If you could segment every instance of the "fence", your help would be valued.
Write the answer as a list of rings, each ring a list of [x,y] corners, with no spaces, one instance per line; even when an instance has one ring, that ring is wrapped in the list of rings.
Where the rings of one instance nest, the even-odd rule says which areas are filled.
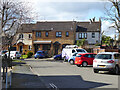
[[[6,54],[2,57],[2,81],[3,81],[3,83],[5,83],[5,87],[2,88],[8,88],[8,82],[10,84],[11,87],[11,74],[12,73],[10,69],[12,69],[12,59],[9,58],[6,56]],[[9,70],[9,71],[8,70]],[[8,72],[9,72],[9,73]]]

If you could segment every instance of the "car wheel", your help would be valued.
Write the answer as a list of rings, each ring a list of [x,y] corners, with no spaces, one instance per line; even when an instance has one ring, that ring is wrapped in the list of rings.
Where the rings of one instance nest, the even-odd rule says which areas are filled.
[[[98,73],[99,71],[94,69],[94,73]]]
[[[82,65],[77,64],[77,67],[80,67]]]
[[[56,60],[59,60],[61,58],[57,57]]]
[[[72,66],[74,64],[74,60],[70,60],[69,62]]]
[[[117,65],[115,68],[115,74],[117,74],[118,76],[119,72],[119,67]]]
[[[87,62],[83,62],[82,65],[84,67],[85,67],[89,64]]]
[[[36,57],[35,58],[36,60]]]
[[[66,62],[67,61],[65,56],[64,58],[64,62]]]
[[[20,59],[20,57],[17,57],[17,59]]]

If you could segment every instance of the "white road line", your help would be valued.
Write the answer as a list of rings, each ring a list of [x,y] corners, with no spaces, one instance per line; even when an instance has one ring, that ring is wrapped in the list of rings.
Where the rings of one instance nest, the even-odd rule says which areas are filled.
[[[54,88],[53,84],[49,83],[49,85],[53,88]]]
[[[57,86],[56,85],[52,83],[55,88],[57,88]]]
[[[49,83],[49,84],[52,88],[56,88],[58,90],[56,85],[52,83]]]

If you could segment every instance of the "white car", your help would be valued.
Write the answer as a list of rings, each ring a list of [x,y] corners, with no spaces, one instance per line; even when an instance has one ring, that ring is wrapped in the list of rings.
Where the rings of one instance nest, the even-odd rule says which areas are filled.
[[[101,52],[103,53],[98,53],[93,61],[93,67],[94,73],[98,73],[100,71],[104,71],[115,72],[113,73],[118,74],[120,70],[120,53],[114,52]]]
[[[10,57],[13,59],[17,58],[18,60],[21,56],[21,53],[20,55],[19,51],[10,51]],[[7,55],[8,57],[8,52],[6,53]]]

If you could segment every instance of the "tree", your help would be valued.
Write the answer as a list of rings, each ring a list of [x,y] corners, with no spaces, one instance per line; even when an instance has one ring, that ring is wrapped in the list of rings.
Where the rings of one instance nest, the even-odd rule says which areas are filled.
[[[115,24],[112,26],[110,26],[114,28],[118,31],[119,35],[119,43],[120,41],[120,0],[109,0],[109,1],[111,4],[110,8],[108,5],[106,8],[105,7],[107,17],[104,18],[104,19],[109,21]]]
[[[5,44],[6,42],[9,47],[8,51],[9,49],[8,59],[5,59],[7,63],[5,64],[6,70],[7,73],[8,61],[12,60],[10,58],[10,51],[12,46],[12,42],[16,34],[17,30],[19,30],[21,27],[22,23],[26,23],[27,21],[27,23],[33,18],[29,15],[32,15],[31,11],[32,11],[30,7],[26,6],[29,5],[24,3],[25,2],[21,2],[17,0],[0,0],[0,40],[1,40],[0,42],[0,46],[2,45],[2,38],[3,36],[6,40],[4,42]],[[3,75],[4,73],[4,67],[3,69]],[[0,50],[1,48],[3,47],[0,47]],[[1,66],[0,64],[0,69],[1,67]],[[0,62],[1,61],[3,60],[0,60]],[[1,64],[1,62],[0,63]]]
[[[28,5],[23,2],[21,2],[17,0],[0,0],[0,36],[4,36],[7,40],[5,40],[9,43],[8,44],[10,48],[12,46],[12,42],[16,34],[17,30],[21,28],[22,23],[24,23],[28,22],[32,19],[30,15],[31,15],[31,8],[27,6]]]
[[[83,46],[85,43],[85,39],[81,39],[83,40],[77,40],[77,41],[76,45],[79,46]]]
[[[114,46],[112,44],[114,40],[109,36],[103,35],[102,36],[102,44],[104,45],[106,45],[111,46],[109,45]]]

